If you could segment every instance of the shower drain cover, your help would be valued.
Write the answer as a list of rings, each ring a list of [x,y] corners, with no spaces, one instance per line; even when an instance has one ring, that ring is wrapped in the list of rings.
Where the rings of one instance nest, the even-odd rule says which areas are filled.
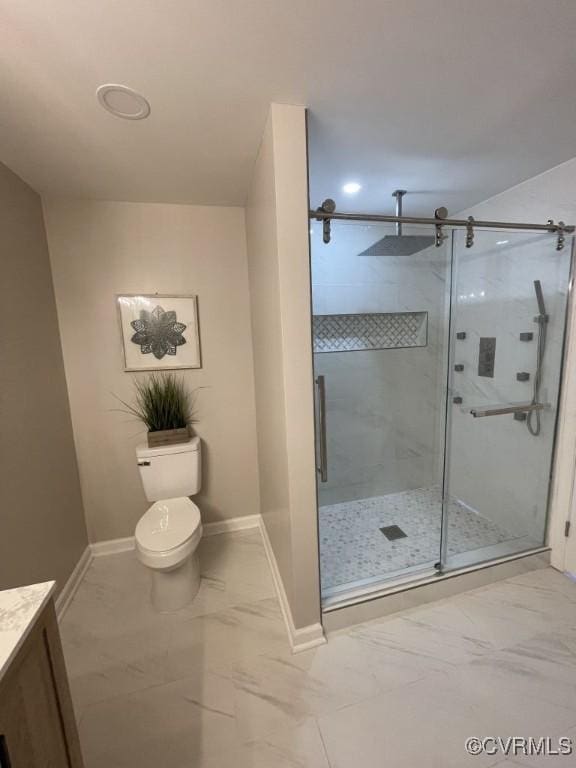
[[[408,536],[398,525],[392,525],[390,526],[381,527],[380,530],[389,541],[394,541]]]

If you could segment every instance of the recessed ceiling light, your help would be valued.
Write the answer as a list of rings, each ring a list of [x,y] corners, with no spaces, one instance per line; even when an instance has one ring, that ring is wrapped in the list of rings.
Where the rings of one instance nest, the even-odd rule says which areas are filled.
[[[361,185],[356,182],[349,182],[344,184],[342,188],[343,192],[347,194],[356,194],[361,189]]]
[[[108,111],[116,116],[126,119],[133,120],[139,120],[147,118],[151,111],[149,102],[140,94],[127,86],[117,84],[104,84],[97,88],[96,93],[99,103]]]

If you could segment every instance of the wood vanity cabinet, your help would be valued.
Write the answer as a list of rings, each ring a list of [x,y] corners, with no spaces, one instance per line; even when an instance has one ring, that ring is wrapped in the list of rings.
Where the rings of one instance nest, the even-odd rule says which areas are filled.
[[[54,607],[52,598],[37,618],[35,624],[0,682],[0,768],[83,768],[82,758]]]

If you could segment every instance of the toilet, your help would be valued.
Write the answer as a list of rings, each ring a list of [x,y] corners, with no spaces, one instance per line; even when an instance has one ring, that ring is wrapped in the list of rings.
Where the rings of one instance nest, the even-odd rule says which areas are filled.
[[[201,450],[199,437],[194,437],[189,442],[151,448],[146,445],[139,446],[136,451],[139,470],[147,499],[154,502],[139,520],[135,532],[136,551],[140,562],[150,570],[152,582],[151,598],[153,606],[160,612],[170,612],[179,610],[189,604],[195,597],[200,585],[200,570],[198,548],[202,535],[200,511],[189,497],[199,492],[201,483]]]

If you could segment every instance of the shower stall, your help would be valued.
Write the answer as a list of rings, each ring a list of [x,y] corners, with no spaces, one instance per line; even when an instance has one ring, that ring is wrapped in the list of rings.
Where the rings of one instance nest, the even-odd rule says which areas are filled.
[[[441,208],[431,220],[402,218],[400,192],[396,217],[337,214],[330,201],[311,215],[310,227],[318,485],[318,511],[322,599],[325,608],[390,587],[472,568],[543,549],[546,543],[547,513],[557,417],[573,247],[571,229],[561,224],[533,225],[449,220]]]

